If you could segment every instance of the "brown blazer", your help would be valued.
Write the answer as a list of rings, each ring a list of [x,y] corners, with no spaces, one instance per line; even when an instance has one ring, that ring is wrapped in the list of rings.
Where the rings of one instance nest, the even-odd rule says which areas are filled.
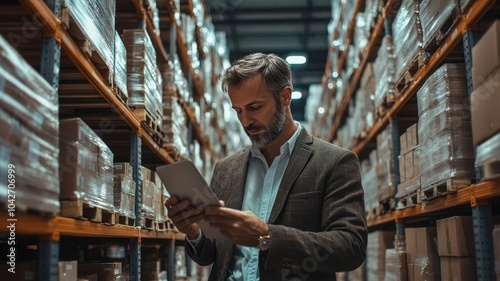
[[[364,204],[358,160],[354,153],[314,137],[302,128],[291,156],[282,181],[269,219],[271,246],[269,250],[260,254],[259,261],[260,281],[295,280],[316,280],[320,281],[335,280],[335,272],[352,271],[362,264],[366,255],[367,233]],[[244,192],[250,148],[248,147],[234,155],[223,159],[216,164],[212,180],[211,187],[228,208],[241,209]],[[200,265],[213,264],[209,280],[214,281],[226,280],[227,271],[232,259],[234,245],[230,241],[214,240],[203,237],[196,248],[187,246],[189,256]]]

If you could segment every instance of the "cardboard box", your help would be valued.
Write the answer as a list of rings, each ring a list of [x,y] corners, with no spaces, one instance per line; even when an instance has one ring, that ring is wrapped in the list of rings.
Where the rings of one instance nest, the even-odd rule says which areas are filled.
[[[412,263],[407,263],[407,265],[408,281],[415,281],[414,276],[414,264]]]
[[[408,150],[410,150],[414,148],[414,147],[418,145],[418,124],[416,123],[408,127],[406,132],[407,134],[407,146]]]
[[[401,254],[394,249],[386,249],[385,275],[385,280],[390,280],[407,281],[407,268],[406,253],[402,252]]]
[[[402,154],[400,155],[399,156],[399,166],[400,178],[400,182],[403,183],[407,180],[406,173],[406,161],[405,156],[406,155]]]
[[[405,154],[408,150],[407,134],[405,131],[400,137],[400,155],[401,155]]]
[[[472,49],[472,63],[473,61],[472,76],[474,89],[477,89],[484,81],[500,64],[500,20],[496,20]]]
[[[115,175],[125,175],[128,177],[132,178],[133,169],[129,162],[117,162],[113,164],[113,170]]]
[[[479,144],[500,131],[500,106],[500,65],[494,71],[484,82],[473,91],[471,99],[471,113],[473,137],[474,144]]]
[[[413,151],[410,151],[405,154],[405,160],[406,178],[409,179],[410,179],[414,177],[413,170],[414,172],[413,165]]]
[[[408,228],[405,230],[405,234],[407,253],[407,262],[413,264],[413,272],[414,280],[439,280],[440,272],[437,241],[437,230],[433,227],[425,227],[421,228]]]
[[[94,154],[98,152],[98,146],[95,139],[99,137],[95,133],[82,119],[78,118],[74,118],[70,119],[60,119],[59,129],[60,129],[59,133],[60,143],[77,142],[91,150]]]
[[[421,148],[417,147],[413,150],[413,177],[421,176],[420,175],[420,149]]]
[[[97,281],[105,281],[114,280],[119,277],[122,273],[122,263],[118,262],[104,263],[87,263],[78,263],[78,275],[84,275],[97,274],[98,278]]]
[[[476,266],[476,257],[440,257],[441,271],[441,281],[468,281],[477,279]]]
[[[472,217],[468,216],[453,216],[453,217],[442,219],[436,221],[438,234],[438,250],[439,256],[444,256],[463,257],[467,256],[471,257],[475,256],[475,250]]]
[[[150,172],[151,178],[151,182],[152,182],[157,186],[161,187],[162,183],[161,179],[160,178],[156,172],[157,171],[152,171]]]
[[[367,276],[367,280],[384,280],[385,270],[385,255],[386,249],[394,247],[395,231],[376,231],[368,234],[367,256],[366,263]]]
[[[62,261],[58,263],[59,275],[59,281],[76,281],[77,279],[77,265],[78,265],[77,261]]]

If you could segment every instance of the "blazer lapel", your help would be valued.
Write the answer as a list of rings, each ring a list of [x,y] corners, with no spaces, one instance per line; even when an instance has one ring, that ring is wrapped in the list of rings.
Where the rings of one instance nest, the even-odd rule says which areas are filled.
[[[250,149],[248,148],[242,152],[240,156],[236,157],[233,163],[231,171],[227,171],[231,174],[230,180],[230,184],[226,188],[226,190],[229,194],[227,202],[225,202],[225,206],[231,208],[241,210],[244,193],[248,166],[248,159],[250,156]]]
[[[279,188],[270,216],[268,223],[273,224],[278,216],[287,198],[290,189],[297,178],[310,158],[314,150],[310,144],[313,142],[313,137],[303,127],[297,140],[293,151]]]

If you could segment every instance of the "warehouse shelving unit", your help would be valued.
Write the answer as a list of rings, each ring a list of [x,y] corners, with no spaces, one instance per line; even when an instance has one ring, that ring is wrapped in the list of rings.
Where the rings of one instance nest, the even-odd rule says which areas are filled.
[[[491,199],[500,197],[500,180],[482,182],[435,199],[389,213],[377,216],[368,220],[369,231],[394,225],[397,234],[404,234],[405,225],[426,220],[430,217],[437,217],[439,212],[465,206],[470,206],[473,218],[476,250],[477,280],[495,280],[494,263],[492,237]],[[397,125],[397,115],[409,102],[430,75],[434,72],[459,44],[463,44],[469,95],[472,91],[471,56],[471,49],[477,41],[477,34],[471,31],[476,28],[478,23],[482,18],[495,4],[497,0],[476,0],[461,17],[426,63],[418,71],[414,76],[412,81],[404,91],[397,96],[393,105],[389,107],[385,116],[376,121],[365,137],[352,149],[358,156],[366,155],[368,149],[373,148],[373,143],[377,135],[387,126],[391,126],[393,133],[398,134]],[[326,89],[332,66],[330,61],[326,62],[325,72],[322,82],[322,93],[328,95],[326,112],[320,119],[318,127],[312,130],[317,136],[325,126],[328,110],[335,110],[332,127],[328,128],[327,140],[332,142],[347,114],[349,103],[353,98],[360,83],[362,74],[369,59],[377,50],[384,31],[384,25],[393,18],[394,3],[398,1],[388,0],[385,5],[369,38],[367,47],[363,51],[360,65],[351,76],[350,83],[342,100],[335,109],[329,107],[338,87],[334,86],[330,90]],[[338,71],[342,69],[352,33],[352,28],[356,19],[355,15],[363,1],[359,0],[356,5],[354,16],[351,20],[347,34],[345,47],[339,57]],[[398,168],[399,136],[393,136],[394,166]],[[395,188],[399,183],[399,172],[396,168],[394,182]],[[393,193],[397,195],[397,187]]]
[[[128,145],[121,145],[129,151],[130,163],[134,169],[133,179],[136,183],[135,205],[136,219],[141,217],[140,201],[142,176],[140,166],[143,162],[143,143],[149,152],[155,155],[160,163],[167,164],[175,162],[174,158],[154,140],[152,136],[141,127],[141,122],[127,105],[121,101],[97,68],[84,54],[61,22],[62,0],[20,0],[21,5],[34,17],[43,23],[44,35],[41,53],[42,63],[39,70],[47,81],[57,90],[59,86],[60,65],[63,53],[98,94],[100,99],[104,99],[106,106],[111,108],[114,115],[106,117],[121,128],[125,125],[129,132],[130,141]],[[38,272],[39,280],[58,280],[59,243],[61,236],[71,237],[118,238],[129,239],[130,251],[130,280],[140,280],[141,243],[145,241],[158,241],[166,245],[168,280],[175,280],[174,261],[175,241],[184,241],[184,234],[172,230],[160,231],[141,230],[139,218],[135,220],[135,226],[109,225],[57,216],[53,217],[17,212],[16,217],[16,235],[34,237],[38,237]],[[145,11],[143,0],[130,0],[137,12],[137,24],[147,30],[158,55],[158,62],[167,63],[169,58],[165,45],[169,44],[170,52],[175,51],[179,56],[184,74],[191,85],[194,98],[201,103],[204,99],[203,83],[192,67],[190,61],[181,31],[174,18],[174,8],[171,1],[165,0],[166,8],[175,36],[171,36],[170,42],[164,42],[154,31],[154,24]],[[211,156],[211,161],[215,162],[216,156],[212,147],[195,115],[194,111],[188,103],[181,101],[192,130],[194,138],[198,140],[202,148],[208,150]],[[196,36],[200,50],[202,50],[200,30],[197,26]],[[4,211],[0,216],[5,221],[10,221]],[[1,233],[7,233],[5,228]]]

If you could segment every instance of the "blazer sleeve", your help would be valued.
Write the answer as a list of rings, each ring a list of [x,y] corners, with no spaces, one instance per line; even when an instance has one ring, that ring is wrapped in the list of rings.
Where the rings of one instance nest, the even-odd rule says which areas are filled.
[[[277,268],[285,266],[318,272],[337,272],[354,270],[362,264],[366,256],[367,232],[365,216],[364,197],[359,168],[359,161],[353,152],[344,150],[334,165],[325,187],[322,207],[321,232],[302,231],[298,229],[281,225],[270,225],[271,247],[264,256],[265,269]]]

